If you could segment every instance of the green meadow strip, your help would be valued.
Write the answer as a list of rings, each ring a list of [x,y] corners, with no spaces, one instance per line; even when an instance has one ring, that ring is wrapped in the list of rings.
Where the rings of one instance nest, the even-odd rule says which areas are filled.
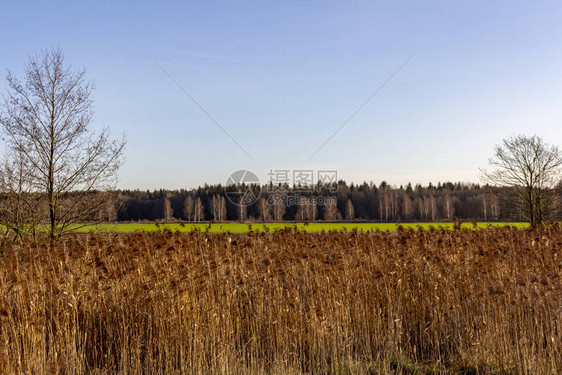
[[[300,231],[312,232],[333,231],[350,231],[354,230],[363,231],[392,231],[397,230],[400,225],[405,229],[420,229],[429,230],[430,228],[439,229],[454,229],[454,224],[450,222],[444,223],[330,223],[216,223],[188,223],[180,224],[176,223],[170,224],[132,223],[116,224],[103,224],[87,226],[78,229],[78,232],[123,232],[146,231],[158,231],[167,229],[173,231],[184,232],[188,232],[196,230],[204,232],[217,233],[247,233],[251,231],[261,231],[259,232],[282,230],[286,228],[296,228]],[[478,222],[476,228],[480,229],[487,228],[491,226],[498,227],[511,226],[519,229],[528,227],[529,223],[485,222]],[[462,229],[476,229],[472,223],[462,223]]]

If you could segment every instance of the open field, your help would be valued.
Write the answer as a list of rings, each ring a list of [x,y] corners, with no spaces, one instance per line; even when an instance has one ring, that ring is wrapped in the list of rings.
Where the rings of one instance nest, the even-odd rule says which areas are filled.
[[[428,229],[432,227],[436,229],[442,228],[449,229],[453,229],[454,224],[450,222],[438,223],[343,223],[332,223],[314,222],[306,225],[302,223],[254,223],[250,224],[238,223],[185,223],[184,225],[178,224],[161,224],[157,225],[149,223],[139,223],[107,224],[91,226],[87,226],[79,229],[80,232],[88,232],[92,231],[101,232],[119,232],[152,231],[167,229],[174,231],[184,232],[188,232],[196,230],[204,232],[217,233],[247,233],[251,230],[256,231],[271,231],[282,230],[285,228],[298,228],[299,231],[313,232],[330,231],[350,231],[354,230],[365,231],[396,231],[399,225],[406,229],[408,228],[417,229],[419,228]],[[526,223],[487,222],[478,222],[477,227],[482,229],[490,226],[499,227],[510,226],[520,228],[525,228],[530,225]],[[474,227],[472,223],[463,223],[462,228],[472,229]]]
[[[53,250],[43,243],[15,245],[4,240],[0,250],[0,372],[8,374],[387,374],[562,374],[562,228],[554,226],[545,229],[517,230],[506,228],[455,231],[451,230],[308,233],[287,231],[270,233],[224,234],[153,232],[87,234],[64,237]]]

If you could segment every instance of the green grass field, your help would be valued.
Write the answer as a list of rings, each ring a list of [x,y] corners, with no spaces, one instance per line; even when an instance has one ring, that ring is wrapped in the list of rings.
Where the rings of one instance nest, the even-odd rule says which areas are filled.
[[[144,224],[133,223],[119,224],[107,224],[87,226],[79,229],[80,232],[119,232],[152,231],[168,229],[173,231],[186,232],[197,230],[213,233],[247,233],[251,230],[258,231],[265,231],[267,227],[269,231],[280,230],[287,227],[292,228],[296,227],[301,231],[313,232],[330,231],[350,231],[355,229],[362,231],[373,231],[377,230],[386,231],[392,231],[397,229],[398,225],[402,225],[402,227],[416,229],[420,228],[427,229],[431,227],[438,229],[440,228],[453,229],[453,223],[447,222],[445,223],[404,223],[400,224],[394,223],[311,223],[307,225],[303,223],[254,223],[250,224],[244,223],[186,223],[182,226],[181,224]],[[529,223],[480,222],[477,227],[480,228],[486,228],[490,226],[510,226],[518,228],[524,228],[528,227]],[[473,229],[473,223],[463,223],[462,228]]]

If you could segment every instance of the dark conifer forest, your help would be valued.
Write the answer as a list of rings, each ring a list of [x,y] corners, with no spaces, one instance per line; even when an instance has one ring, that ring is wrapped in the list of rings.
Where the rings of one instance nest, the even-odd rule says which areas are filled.
[[[282,213],[275,215],[270,198],[274,193],[267,185],[259,188],[259,200],[248,206],[242,217],[239,207],[226,196],[225,189],[222,185],[207,185],[195,189],[142,191],[138,190],[122,190],[118,192],[120,197],[113,214],[108,217],[112,221],[238,221],[242,220],[267,221],[312,221],[317,220],[340,221],[423,222],[450,221],[454,218],[465,221],[516,221],[524,219],[523,214],[515,205],[501,199],[501,188],[467,183],[443,183],[423,185],[390,186],[385,181],[378,185],[373,183],[349,184],[343,181],[339,181],[336,189],[318,188],[313,191],[305,191],[284,187],[284,194],[298,197],[301,203],[293,205],[284,204]],[[317,197],[335,197],[335,207],[317,202]]]

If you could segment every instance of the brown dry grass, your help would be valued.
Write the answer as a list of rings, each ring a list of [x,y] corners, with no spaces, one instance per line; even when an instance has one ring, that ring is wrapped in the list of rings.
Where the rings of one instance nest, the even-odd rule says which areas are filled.
[[[64,239],[53,251],[45,244],[2,244],[0,258],[0,372],[10,374],[176,374],[184,373],[357,374],[402,373],[407,374],[478,373],[562,374],[562,229],[555,227],[531,230],[492,229],[473,231],[400,231],[393,233],[252,233],[248,235],[148,233],[78,235]]]

